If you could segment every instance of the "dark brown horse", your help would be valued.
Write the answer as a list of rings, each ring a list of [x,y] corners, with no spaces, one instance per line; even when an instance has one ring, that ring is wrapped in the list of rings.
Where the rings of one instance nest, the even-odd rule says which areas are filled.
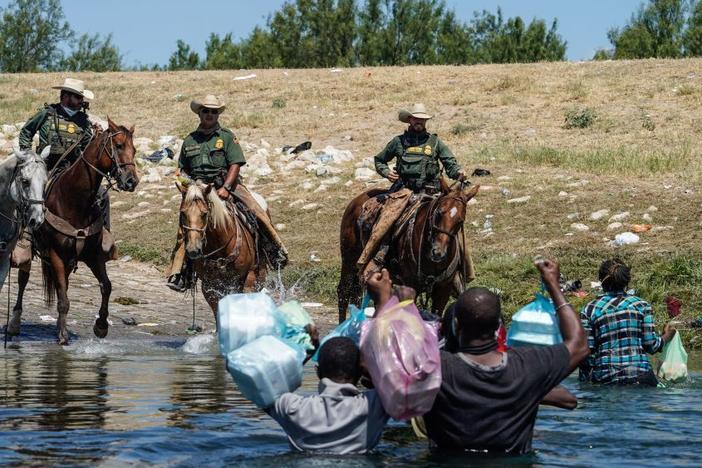
[[[210,185],[206,185],[200,182],[191,182],[186,189],[181,183],[176,183],[183,196],[180,209],[180,228],[183,233],[186,253],[194,264],[195,270],[202,283],[202,294],[216,316],[218,301],[228,294],[254,290],[265,280],[267,269],[266,264],[257,253],[257,247],[255,238],[236,213],[232,214]]]
[[[465,191],[460,187],[437,197],[426,197],[399,236],[392,241],[386,257],[386,265],[394,283],[414,288],[418,294],[426,293],[431,297],[433,313],[441,314],[451,296],[456,296],[463,291],[465,281],[462,270],[463,254],[461,230],[465,221],[467,202],[477,194],[479,185]],[[344,320],[349,302],[359,303],[363,289],[356,263],[363,249],[363,239],[368,237],[362,232],[358,222],[363,204],[371,198],[385,192],[384,190],[372,190],[361,194],[349,203],[342,217],[340,233],[340,246],[342,261],[341,277],[337,290],[340,322]]]
[[[45,300],[51,305],[55,293],[58,298],[57,306],[58,314],[57,326],[59,343],[65,345],[70,341],[66,322],[70,304],[67,293],[70,273],[76,269],[78,260],[85,263],[99,282],[102,299],[98,317],[93,327],[94,335],[103,339],[108,333],[108,305],[112,287],[106,271],[106,263],[109,259],[102,247],[103,239],[103,216],[96,204],[97,196],[103,179],[107,179],[111,186],[114,182],[120,190],[133,192],[139,181],[135,165],[135,148],[132,141],[134,129],[117,125],[108,118],[108,128],[104,131],[96,126],[94,136],[79,158],[50,181],[45,198],[46,215],[45,221],[35,235],[42,260]],[[12,320],[18,333],[24,292],[29,276],[29,271],[20,270],[18,276],[19,289]]]

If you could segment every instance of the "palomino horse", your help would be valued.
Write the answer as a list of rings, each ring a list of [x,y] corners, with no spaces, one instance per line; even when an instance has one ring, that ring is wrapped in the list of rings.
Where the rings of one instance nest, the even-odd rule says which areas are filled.
[[[46,221],[34,234],[43,260],[42,267],[45,299],[48,305],[54,301],[54,289],[58,299],[57,307],[58,313],[57,327],[59,344],[68,344],[69,335],[66,323],[70,304],[67,293],[70,273],[76,269],[78,260],[85,263],[99,282],[102,299],[98,317],[93,327],[94,335],[103,339],[108,333],[108,305],[112,287],[106,271],[106,263],[109,259],[102,247],[103,237],[103,216],[96,204],[98,191],[104,178],[111,185],[116,182],[118,189],[133,192],[139,182],[134,161],[135,151],[133,140],[134,126],[130,129],[117,125],[108,118],[108,127],[105,131],[95,126],[95,135],[79,158],[69,167],[50,180],[45,199]],[[19,288],[17,300],[8,331],[10,335],[19,333],[24,290],[29,278],[29,271],[20,270],[18,277]]]
[[[216,315],[218,301],[226,295],[254,289],[265,279],[267,271],[266,263],[259,260],[255,238],[237,215],[230,213],[226,205],[212,189],[212,185],[193,181],[186,188],[177,181],[176,185],[183,195],[180,210],[179,226],[183,234],[186,252],[190,260],[194,262],[195,271],[202,282],[203,297]]]
[[[50,147],[46,146],[39,157],[33,150],[21,151],[17,147],[14,151],[14,156],[7,159],[0,166],[0,291],[9,271],[11,254],[23,227],[34,229],[43,223],[44,219],[43,205],[44,201],[43,191],[48,178],[45,160],[49,153]]]
[[[463,291],[465,281],[461,267],[463,263],[463,250],[460,234],[465,220],[467,202],[477,194],[479,185],[464,191],[461,183],[458,188],[438,197],[429,197],[420,205],[398,237],[393,239],[386,257],[386,264],[394,283],[414,288],[418,294],[426,293],[431,297],[433,313],[441,314],[451,296],[456,296]],[[363,289],[356,263],[362,251],[364,235],[358,222],[363,204],[371,198],[386,192],[382,190],[372,190],[355,197],[347,207],[342,218],[340,233],[340,248],[342,259],[341,277],[337,290],[340,322],[345,319],[347,307],[351,301],[358,303]]]

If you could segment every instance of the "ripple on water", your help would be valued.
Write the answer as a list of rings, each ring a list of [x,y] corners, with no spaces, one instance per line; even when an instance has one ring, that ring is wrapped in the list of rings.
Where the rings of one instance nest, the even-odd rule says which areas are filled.
[[[37,343],[23,343],[5,351],[0,362],[0,464],[55,464],[123,466],[128,464],[286,466],[429,466],[466,465],[466,459],[432,454],[424,441],[418,441],[405,423],[392,422],[375,454],[367,457],[308,456],[291,452],[283,432],[272,419],[241,396],[227,372],[214,335],[201,335],[187,339],[100,340],[96,339],[77,340],[69,347]],[[564,382],[579,398],[579,408],[571,412],[542,407],[535,427],[534,454],[516,459],[472,459],[467,463],[487,466],[516,465],[580,466],[643,465],[702,465],[702,404],[702,375],[692,372],[692,381],[662,389],[601,388],[578,383],[574,377]],[[313,367],[306,366],[301,392],[314,392],[318,384]]]

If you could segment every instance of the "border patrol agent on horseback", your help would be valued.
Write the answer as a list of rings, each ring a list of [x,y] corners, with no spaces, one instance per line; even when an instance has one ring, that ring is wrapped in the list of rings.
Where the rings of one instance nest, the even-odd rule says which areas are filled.
[[[283,267],[287,262],[288,254],[267,213],[259,204],[245,186],[240,183],[239,170],[246,162],[238,140],[231,130],[221,127],[218,122],[219,116],[227,107],[214,96],[209,94],[201,101],[191,101],[190,109],[200,117],[200,126],[187,136],[182,144],[179,159],[179,170],[193,180],[200,180],[206,183],[213,183],[220,198],[226,200],[232,197],[243,204],[255,217],[255,224],[270,243],[273,251],[269,256],[269,260],[273,267]],[[183,233],[179,230],[177,241],[171,259],[171,264],[168,270],[169,277],[167,285],[173,290],[182,291],[190,287],[191,268],[190,261],[186,259],[183,237]]]
[[[385,198],[379,218],[374,225],[371,234],[357,263],[358,268],[364,278],[370,273],[379,270],[387,250],[387,245],[381,247],[376,256],[376,249],[407,205],[413,193],[424,193],[431,195],[441,192],[441,165],[449,178],[457,180],[465,180],[465,175],[453,154],[437,135],[426,131],[426,121],[434,117],[426,112],[425,104],[417,103],[409,110],[400,110],[399,120],[410,125],[402,135],[394,137],[374,159],[376,171],[393,183],[389,194],[380,196]],[[394,159],[398,160],[395,169],[391,169],[387,164]]]
[[[50,145],[50,153],[47,159],[47,170],[52,171],[60,161],[61,167],[66,167],[76,160],[92,139],[93,133],[90,121],[85,111],[89,106],[88,101],[94,99],[93,92],[85,88],[84,81],[67,77],[62,84],[51,88],[60,90],[60,102],[53,104],[46,104],[24,124],[19,134],[19,146],[21,150],[26,150],[31,148],[35,134],[39,134],[39,141],[35,152],[40,153],[46,146]],[[29,230],[25,230],[22,235],[13,254],[13,261],[19,266],[31,260],[32,234]],[[104,201],[106,197],[104,193],[100,199]]]

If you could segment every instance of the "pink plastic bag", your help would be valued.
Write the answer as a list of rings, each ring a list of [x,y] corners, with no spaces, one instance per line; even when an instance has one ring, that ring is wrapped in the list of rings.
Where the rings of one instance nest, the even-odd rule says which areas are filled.
[[[441,385],[441,366],[436,329],[423,321],[414,303],[410,302],[398,303],[397,298],[393,297],[382,311],[373,319],[366,321],[362,331],[360,348],[363,360],[368,370],[386,412],[396,420],[407,419],[424,414],[430,410]]]

